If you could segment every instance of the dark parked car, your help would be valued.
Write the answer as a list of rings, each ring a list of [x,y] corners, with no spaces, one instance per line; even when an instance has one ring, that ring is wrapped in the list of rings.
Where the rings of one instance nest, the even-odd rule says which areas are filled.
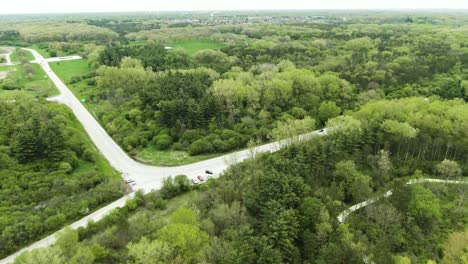
[[[208,174],[213,175],[213,172],[209,170],[206,170],[205,173]]]

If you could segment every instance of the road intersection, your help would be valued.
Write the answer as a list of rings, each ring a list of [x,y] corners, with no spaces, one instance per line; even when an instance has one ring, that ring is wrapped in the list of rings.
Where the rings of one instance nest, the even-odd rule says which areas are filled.
[[[49,62],[63,61],[67,60],[82,59],[78,56],[72,56],[66,57],[45,59],[34,49],[23,48],[32,53],[36,59],[30,62],[39,64],[56,86],[61,94],[47,99],[51,101],[64,104],[70,108],[81,123],[95,145],[100,152],[116,170],[120,172],[127,177],[135,180],[134,190],[142,190],[146,193],[150,191],[160,189],[165,177],[183,174],[190,178],[194,178],[200,175],[204,175],[205,171],[209,170],[213,172],[215,177],[218,176],[230,166],[240,162],[258,153],[265,152],[274,152],[296,140],[305,140],[313,136],[322,135],[326,134],[326,130],[317,130],[297,137],[293,139],[287,139],[244,150],[207,160],[191,164],[174,167],[162,167],[146,165],[135,161],[126,154],[116,142],[112,139],[98,122],[88,111],[50,67]],[[98,221],[114,209],[125,205],[125,201],[133,196],[133,192],[70,225],[72,228],[85,227],[89,220]],[[13,262],[12,261],[23,252],[52,245],[55,242],[57,233],[63,231],[61,230],[23,249],[4,259],[0,260],[0,264]]]

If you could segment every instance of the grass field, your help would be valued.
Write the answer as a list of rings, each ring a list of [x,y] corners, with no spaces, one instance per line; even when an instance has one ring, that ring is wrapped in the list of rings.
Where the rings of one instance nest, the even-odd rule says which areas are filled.
[[[85,75],[85,74],[89,73],[90,69],[86,60],[82,59],[78,59],[80,60],[74,60],[55,62],[50,63],[50,65],[53,70],[64,82],[69,83],[72,77]]]
[[[170,46],[174,48],[181,48],[185,50],[189,55],[193,55],[194,54],[198,51],[206,49],[220,49],[224,47],[226,47],[222,44],[207,40],[187,40],[185,41],[180,41],[169,43],[168,46]]]
[[[190,156],[186,151],[167,150],[163,151],[159,150],[154,147],[147,147],[137,154],[135,158],[140,161],[154,165],[161,166],[175,166],[189,164],[208,159],[213,158],[221,154],[208,154],[204,155]]]
[[[20,89],[8,90],[0,89],[0,98],[3,100],[14,99],[12,98],[22,95],[20,94],[27,95],[25,94],[35,97],[44,97],[56,95],[59,93],[54,84],[50,80],[40,66],[36,64],[30,64],[33,70],[33,74],[28,79],[25,73],[23,65],[19,65],[4,67],[0,67],[0,71],[8,71],[7,78],[0,82],[0,88],[2,83],[9,83],[15,86],[21,87]]]

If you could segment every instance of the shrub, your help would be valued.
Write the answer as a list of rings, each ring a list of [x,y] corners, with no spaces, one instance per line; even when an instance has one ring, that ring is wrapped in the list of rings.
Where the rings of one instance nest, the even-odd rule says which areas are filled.
[[[159,197],[160,198],[155,199],[155,200],[150,202],[149,205],[150,208],[163,210],[166,209],[167,205],[167,200],[165,200]]]
[[[155,145],[159,150],[163,150],[167,149],[171,146],[173,141],[171,136],[170,136],[166,134],[161,134],[155,137]]]
[[[191,144],[188,149],[188,153],[191,155],[196,155],[205,153],[209,153],[213,152],[213,146],[211,143],[204,139],[199,139]]]
[[[173,149],[176,150],[184,150],[184,147],[182,143],[178,142],[177,142],[173,144]]]

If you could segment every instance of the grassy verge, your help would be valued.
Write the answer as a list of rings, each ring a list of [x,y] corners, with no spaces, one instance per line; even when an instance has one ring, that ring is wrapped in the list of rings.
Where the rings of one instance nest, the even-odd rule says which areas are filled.
[[[159,150],[154,147],[147,147],[138,153],[135,158],[140,161],[146,163],[159,166],[173,166],[184,165],[193,163],[223,155],[224,154],[206,154],[202,155],[190,156],[186,151],[168,150]]]
[[[37,45],[33,45],[33,46],[28,47],[37,51],[37,52],[45,58],[51,58],[51,55],[46,50],[41,48]]]
[[[121,175],[112,167],[109,163],[100,153],[92,141],[86,133],[83,133],[81,140],[84,148],[88,148],[93,150],[94,154],[94,162],[89,162],[80,160],[80,166],[73,172],[88,172],[93,171],[100,172],[105,175],[108,175],[110,178],[115,179],[122,181]],[[81,131],[85,131],[81,123],[75,118],[72,125],[76,129]]]
[[[171,43],[168,45],[174,48],[180,48],[185,50],[189,55],[193,55],[194,54],[198,51],[206,49],[220,49],[224,47],[225,47],[225,45],[208,40],[187,40],[183,41],[179,41]]]
[[[67,86],[72,92],[79,100],[85,99],[87,101],[83,105],[87,108],[90,113],[97,119],[95,113],[98,112],[101,106],[97,104],[90,103],[87,99],[93,94],[95,93],[96,86],[92,85],[89,85],[87,80],[78,81],[71,84],[69,83],[73,77],[86,75],[91,71],[85,59],[81,59],[79,60],[74,60],[58,62],[53,62],[49,64],[54,72],[58,75],[61,80],[67,84]]]

